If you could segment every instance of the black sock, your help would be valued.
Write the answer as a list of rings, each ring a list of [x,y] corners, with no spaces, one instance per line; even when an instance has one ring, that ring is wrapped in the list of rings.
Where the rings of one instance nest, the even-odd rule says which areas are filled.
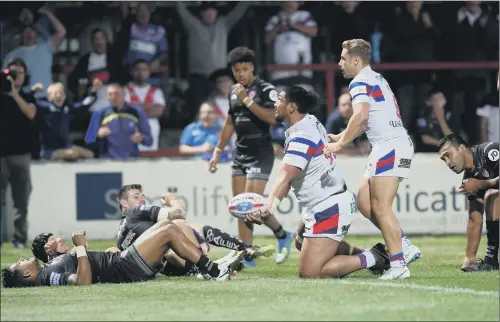
[[[199,260],[196,264],[200,270],[201,271],[208,273],[210,276],[215,277],[219,276],[220,272],[220,271],[217,264],[212,261],[205,255],[201,255],[200,259]]]
[[[487,237],[487,248],[486,252],[485,259],[490,259],[496,261],[494,262],[498,262],[499,239],[499,222],[497,221],[486,221]]]
[[[274,230],[273,231],[274,234],[276,238],[281,239],[285,239],[286,237],[286,233],[282,226],[283,225],[279,225],[278,229]]]
[[[239,251],[244,250],[251,247],[243,242],[237,238],[229,234],[224,232],[217,228],[206,225],[203,228],[204,237],[208,243],[217,246]]]

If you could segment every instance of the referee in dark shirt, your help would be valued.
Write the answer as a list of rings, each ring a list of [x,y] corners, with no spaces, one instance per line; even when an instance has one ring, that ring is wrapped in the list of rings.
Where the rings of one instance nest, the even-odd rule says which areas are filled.
[[[29,197],[32,189],[30,174],[30,166],[34,127],[33,120],[36,114],[35,99],[31,93],[24,93],[20,90],[25,83],[27,72],[26,64],[20,59],[15,59],[8,65],[8,69],[15,70],[16,76],[14,80],[9,76],[12,86],[11,92],[1,92],[0,111],[0,136],[2,140],[0,147],[0,174],[2,214],[5,214],[6,207],[6,190],[9,182],[11,186],[12,197],[15,209],[14,222],[15,231],[13,241],[14,247],[24,248],[27,240],[27,217]]]

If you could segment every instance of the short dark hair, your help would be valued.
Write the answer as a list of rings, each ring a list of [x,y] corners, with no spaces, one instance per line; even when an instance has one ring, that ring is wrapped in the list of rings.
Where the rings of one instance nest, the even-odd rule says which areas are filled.
[[[468,145],[466,141],[460,136],[456,134],[449,134],[440,140],[438,147],[439,151],[445,144],[449,143],[455,147],[457,148],[461,145],[468,147]]]
[[[48,263],[48,257],[45,250],[45,245],[50,237],[54,235],[51,233],[42,233],[37,236],[33,240],[31,249],[34,256],[38,259],[44,263]]]
[[[286,88],[285,91],[285,98],[288,103],[294,103],[297,105],[299,113],[305,114],[311,112],[316,109],[319,103],[319,98],[317,94],[313,91],[306,90],[306,89],[300,86],[293,85]]]
[[[132,65],[132,68],[134,68],[139,64],[143,63],[147,65],[149,68],[149,66],[148,62],[144,59],[138,59],[134,61]]]
[[[236,47],[229,53],[227,57],[227,61],[228,65],[232,67],[233,66],[238,63],[250,63],[254,64],[255,59],[255,55],[253,51],[250,49],[246,47]]]
[[[27,66],[23,59],[19,58],[16,58],[14,59],[8,63],[7,67],[9,68],[13,66],[22,67],[25,71],[26,74],[27,72]]]
[[[34,281],[29,280],[24,277],[22,272],[18,269],[4,268],[6,269],[2,269],[2,283],[5,289],[6,288],[14,288],[29,287],[34,286]]]
[[[142,191],[142,185],[138,184],[131,184],[129,185],[125,185],[120,189],[117,197],[117,201],[124,200],[128,197],[128,192],[131,190],[138,190]],[[120,210],[122,210],[122,207],[120,203]]]
[[[96,34],[100,32],[102,32],[104,35],[106,39],[108,39],[107,34],[102,28],[98,27],[97,27],[93,29],[92,28],[91,34],[92,40],[95,35]]]

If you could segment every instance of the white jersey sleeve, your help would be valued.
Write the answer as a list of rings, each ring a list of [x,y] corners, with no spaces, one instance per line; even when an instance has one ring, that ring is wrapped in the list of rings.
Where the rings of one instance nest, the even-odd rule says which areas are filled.
[[[319,145],[313,142],[311,137],[306,134],[302,132],[303,133],[298,133],[290,138],[286,145],[285,151],[285,155],[283,159],[283,163],[294,166],[302,170],[304,170],[309,162],[313,156],[317,156],[318,154],[322,154],[323,144]]]

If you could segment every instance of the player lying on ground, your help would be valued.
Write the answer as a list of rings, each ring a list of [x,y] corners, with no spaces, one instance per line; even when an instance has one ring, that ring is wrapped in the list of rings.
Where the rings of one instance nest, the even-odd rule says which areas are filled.
[[[360,212],[381,230],[391,256],[391,268],[385,272],[381,279],[391,280],[408,278],[411,274],[406,265],[420,257],[420,250],[412,245],[401,229],[392,208],[393,202],[395,198],[401,181],[408,177],[414,151],[413,144],[402,122],[396,99],[389,85],[382,75],[373,71],[370,66],[371,48],[370,43],[361,39],[354,39],[343,42],[339,66],[345,78],[353,78],[349,86],[349,93],[352,99],[352,104],[354,113],[350,119],[347,128],[341,133],[329,136],[330,143],[325,146],[324,152],[326,156],[339,151],[345,146],[349,144],[364,131],[372,145],[372,149],[363,181],[359,189],[357,199],[357,205]]]
[[[46,263],[59,256],[70,252],[68,246],[65,242],[63,238],[56,236],[51,233],[42,233],[35,237],[32,243],[32,253],[36,258],[44,263]],[[110,247],[104,252],[112,252],[114,253],[122,251],[116,247]],[[71,253],[76,253],[76,248],[75,246],[71,251]],[[86,243],[85,248],[88,249],[88,245]]]
[[[253,51],[245,47],[237,47],[228,54],[228,63],[231,67],[234,77],[238,83],[232,86],[229,96],[230,107],[216,146],[209,164],[209,169],[212,173],[216,171],[220,156],[235,131],[236,135],[236,149],[234,161],[232,167],[232,188],[233,196],[246,192],[252,192],[263,196],[266,185],[274,164],[274,150],[269,127],[276,123],[274,116],[274,104],[277,99],[277,93],[274,86],[254,75],[254,66],[255,56]],[[282,226],[274,216],[269,216],[264,223],[274,234],[278,240],[278,245],[276,255],[276,263],[281,264],[288,258],[293,240],[293,234],[284,230]],[[239,238],[248,245],[253,244],[253,225],[238,219]],[[246,267],[255,267],[255,261],[244,261]]]
[[[469,147],[463,138],[454,134],[450,134],[442,139],[439,146],[440,157],[452,171],[458,174],[464,172],[463,181],[458,190],[468,196],[468,210],[469,218],[467,226],[467,244],[462,269],[469,272],[499,270],[499,225],[500,209],[499,186],[499,159],[500,155],[498,142],[489,142]],[[483,223],[483,212],[486,216],[487,242],[487,248],[484,260],[477,260],[476,256],[480,242]]]
[[[118,200],[122,213],[122,219],[120,223],[117,235],[117,247],[122,250],[127,248],[148,229],[155,224],[158,220],[168,219],[177,225],[190,240],[206,254],[210,251],[208,244],[233,250],[240,251],[244,251],[245,256],[249,261],[262,256],[270,256],[274,253],[275,248],[271,246],[257,246],[247,245],[237,238],[226,233],[217,228],[207,225],[189,225],[186,220],[186,212],[182,203],[171,194],[164,194],[162,198],[165,207],[161,207],[146,205],[146,201],[142,188],[140,184],[123,185],[118,194]],[[184,260],[177,255],[173,250],[170,250],[167,255],[165,264],[162,273],[169,276],[189,275],[198,274],[195,266],[195,271],[187,270],[184,264]]]
[[[164,220],[159,222],[149,229],[126,250],[119,253],[86,251],[84,247],[87,243],[85,231],[74,232],[72,238],[76,248],[76,253],[69,253],[55,257],[53,260],[41,266],[36,258],[27,259],[23,258],[8,268],[2,270],[2,279],[4,287],[21,287],[71,285],[87,285],[95,283],[126,283],[147,281],[156,277],[158,263],[162,260],[169,249],[173,249],[181,257],[186,260],[186,265],[196,266],[203,272],[211,276],[212,280],[221,281],[229,279],[235,266],[242,260],[243,252],[226,262],[219,264],[213,262],[196,247],[172,221]]]
[[[276,121],[285,122],[290,126],[286,132],[285,155],[276,181],[271,191],[268,201],[269,211],[259,216],[248,215],[246,219],[258,224],[261,218],[274,213],[282,200],[289,192],[291,187],[302,208],[302,220],[305,226],[304,239],[301,251],[299,268],[300,276],[312,278],[333,277],[342,277],[358,270],[375,266],[384,266],[388,269],[389,261],[387,254],[376,247],[353,256],[348,256],[339,252],[343,238],[347,233],[356,211],[356,203],[353,193],[348,190],[336,161],[335,153],[328,158],[323,155],[323,147],[328,141],[326,130],[316,117],[307,114],[318,106],[318,99],[316,94],[298,86],[291,86],[279,95],[275,111]]]

